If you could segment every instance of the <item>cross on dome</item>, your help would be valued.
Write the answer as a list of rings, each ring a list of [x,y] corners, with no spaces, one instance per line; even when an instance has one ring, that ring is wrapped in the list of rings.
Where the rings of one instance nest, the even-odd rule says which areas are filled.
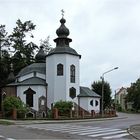
[[[61,11],[62,13],[61,14],[63,19],[64,15],[64,10],[63,9]]]

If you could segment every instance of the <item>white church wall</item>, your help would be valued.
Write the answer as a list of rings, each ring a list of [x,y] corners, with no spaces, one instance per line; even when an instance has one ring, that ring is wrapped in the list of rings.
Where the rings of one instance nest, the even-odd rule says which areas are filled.
[[[66,61],[66,55],[64,54],[59,54],[55,55],[55,61],[54,63],[55,67],[54,65],[55,70],[54,73],[55,71],[54,76],[55,74],[54,81],[54,88],[55,86],[54,93],[54,100],[55,102],[60,100],[64,100],[65,102],[66,98],[66,85],[67,81],[66,74],[67,76],[66,66],[67,68]],[[61,76],[57,76],[57,66],[58,64],[62,64],[63,66],[63,75]]]
[[[73,99],[72,100],[69,96],[69,90],[72,86],[73,87],[76,89],[76,93],[78,96],[79,92],[79,57],[77,56],[66,54],[54,54],[56,55],[48,56],[46,59],[46,81],[48,84],[48,106],[50,109],[52,103],[56,102],[60,100],[72,101],[77,103],[78,102],[77,98]],[[70,65],[74,64],[76,68],[76,83],[71,83],[70,80]],[[62,64],[63,66],[63,75],[61,76],[57,76],[57,66],[58,64]]]
[[[99,113],[100,111],[100,103],[99,98],[93,97],[92,98],[88,98],[88,109],[91,113],[91,110],[94,110],[96,112],[94,113]],[[93,105],[94,106],[90,105],[90,101],[92,101],[93,99]],[[98,103],[98,105],[96,105],[96,100]]]
[[[38,101],[39,97],[44,96],[46,97],[46,87],[44,86],[18,86],[17,89],[17,96],[21,98],[20,99],[26,104],[26,94],[24,94],[24,90],[25,91],[29,88],[30,88],[36,92],[37,93],[33,95],[33,107],[32,108],[36,110],[38,110]]]
[[[79,74],[79,68],[80,70],[79,65],[79,57],[78,56],[70,55],[68,54],[66,57],[67,62],[66,65],[67,65],[66,70],[67,71],[66,76],[67,81],[66,86],[66,94],[67,92],[66,96],[66,100],[71,101],[72,101],[78,104],[77,94],[78,96],[79,94],[79,89],[80,91],[79,82],[80,79]],[[70,66],[73,65],[75,66],[75,83],[71,83],[70,80]],[[76,98],[72,99],[69,95],[69,89],[72,88],[73,86],[76,90]]]
[[[50,109],[51,107],[51,103],[54,103],[54,93],[53,95],[54,91],[54,83],[55,73],[54,75],[55,71],[55,67],[54,63],[55,59],[54,61],[54,56],[53,55],[46,58],[46,83],[48,83],[48,87],[47,96],[48,97],[47,100],[47,105]]]
[[[30,78],[34,76],[33,73],[29,73],[29,74],[19,77],[18,80],[20,82]]]
[[[80,100],[80,104],[79,104],[81,108],[86,109],[84,110],[88,110],[88,101],[89,103],[88,99],[89,101],[88,97],[83,97],[79,98]]]
[[[94,113],[99,113],[100,111],[100,98],[92,97],[81,97],[80,100],[80,106],[84,109],[90,112],[92,111],[90,110],[94,110],[96,112]],[[95,103],[96,99],[98,101],[98,105],[96,107]],[[89,103],[93,100],[93,106]]]

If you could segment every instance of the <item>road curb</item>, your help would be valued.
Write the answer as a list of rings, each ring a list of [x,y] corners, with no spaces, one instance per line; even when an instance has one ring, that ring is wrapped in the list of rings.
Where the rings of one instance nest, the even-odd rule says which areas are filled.
[[[19,120],[15,121],[14,120],[15,125],[23,125],[27,124],[25,125],[34,124],[43,124],[58,123],[69,123],[80,122],[84,122],[99,121],[104,121],[111,120],[124,119],[128,117],[114,117],[112,118],[107,118],[93,119],[86,119],[72,120],[36,120],[32,121],[34,120],[30,121],[29,120],[27,121],[17,121]]]
[[[133,125],[131,126],[129,126],[131,127],[127,129],[127,132],[133,137],[138,140],[140,140],[140,139],[139,135],[138,137],[134,130],[132,131],[132,126],[134,129],[134,127],[138,125]]]

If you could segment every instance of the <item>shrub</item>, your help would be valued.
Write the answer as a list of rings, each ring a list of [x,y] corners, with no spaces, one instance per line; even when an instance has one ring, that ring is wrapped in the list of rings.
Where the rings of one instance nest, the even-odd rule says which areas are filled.
[[[59,110],[59,114],[63,116],[67,116],[70,115],[70,110],[72,109],[73,105],[74,104],[70,101],[63,101],[61,100],[59,101],[54,104],[54,108],[57,108]]]
[[[12,96],[10,97],[6,97],[3,102],[3,105],[5,113],[6,116],[9,117],[11,116],[12,112],[13,109],[17,109],[17,117],[19,118],[23,118],[27,110],[26,106],[25,105],[19,98]]]

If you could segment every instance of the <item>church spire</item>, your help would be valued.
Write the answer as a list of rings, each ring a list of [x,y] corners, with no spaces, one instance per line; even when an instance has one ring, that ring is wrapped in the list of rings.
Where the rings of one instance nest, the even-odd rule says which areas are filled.
[[[43,46],[40,46],[40,48],[38,52],[35,57],[36,61],[36,62],[43,63],[44,63],[46,59],[46,55],[43,49]]]
[[[56,46],[59,47],[64,47],[69,46],[69,42],[73,41],[72,40],[72,39],[66,37],[70,34],[70,33],[68,28],[65,26],[66,20],[64,18],[64,10],[61,10],[62,14],[62,18],[60,20],[61,25],[60,26],[56,31],[56,35],[57,33],[58,38],[57,38],[53,41],[56,42]]]
[[[61,10],[62,14],[62,18],[60,20],[61,25],[60,26],[56,31],[56,33],[58,37],[55,39],[54,40],[55,44],[56,42],[56,47],[50,51],[47,55],[47,57],[54,54],[69,54],[77,56],[81,58],[81,54],[80,56],[74,49],[69,46],[70,42],[72,42],[72,39],[67,37],[69,36],[70,33],[69,30],[65,25],[66,21],[64,18],[64,10]]]
[[[13,68],[13,64],[11,62],[10,67],[10,72],[8,76],[8,80],[7,78],[8,83],[14,82],[15,81],[15,77]]]

